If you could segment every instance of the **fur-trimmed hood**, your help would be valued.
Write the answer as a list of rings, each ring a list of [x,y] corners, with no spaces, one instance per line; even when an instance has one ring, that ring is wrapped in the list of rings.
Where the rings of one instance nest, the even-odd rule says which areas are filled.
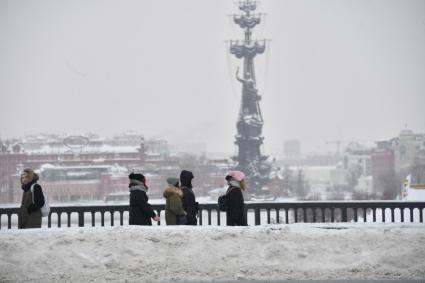
[[[173,194],[177,194],[181,199],[183,196],[183,192],[178,188],[174,186],[170,185],[168,185],[164,190],[163,194],[164,198],[168,198],[172,196]]]

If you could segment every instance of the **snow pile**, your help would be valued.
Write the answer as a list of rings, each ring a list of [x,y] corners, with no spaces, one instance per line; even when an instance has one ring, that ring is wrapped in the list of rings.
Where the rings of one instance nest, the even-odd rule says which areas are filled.
[[[133,226],[82,228],[62,228],[23,230],[0,230],[0,282],[85,282],[125,281],[134,282],[211,281],[263,280],[308,279],[425,279],[425,224],[341,224],[333,223],[317,224],[272,225],[252,227],[138,227]]]

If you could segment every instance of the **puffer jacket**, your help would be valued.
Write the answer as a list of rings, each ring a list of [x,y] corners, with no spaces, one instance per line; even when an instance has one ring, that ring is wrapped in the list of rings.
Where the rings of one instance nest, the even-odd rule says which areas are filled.
[[[166,225],[177,225],[178,223],[177,218],[186,216],[186,213],[183,208],[182,203],[182,198],[183,194],[181,190],[175,186],[169,185],[164,189],[163,195],[165,199],[166,197],[165,214]]]

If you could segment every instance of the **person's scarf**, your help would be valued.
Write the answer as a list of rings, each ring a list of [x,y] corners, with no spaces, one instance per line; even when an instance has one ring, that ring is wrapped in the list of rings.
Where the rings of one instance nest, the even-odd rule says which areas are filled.
[[[36,180],[32,180],[32,181],[26,184],[22,184],[21,188],[24,192],[28,192],[33,184],[37,182]]]
[[[140,180],[131,179],[130,182],[129,187],[129,191],[141,190],[142,191],[147,192],[148,189],[143,182],[139,181]]]

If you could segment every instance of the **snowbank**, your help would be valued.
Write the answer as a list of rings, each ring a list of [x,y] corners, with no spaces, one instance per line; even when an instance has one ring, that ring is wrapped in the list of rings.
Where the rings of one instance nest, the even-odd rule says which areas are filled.
[[[307,279],[425,279],[425,224],[370,224],[366,223],[348,224],[327,223],[325,224],[298,224],[249,227],[138,227],[133,226],[82,228],[62,228],[23,230],[0,230],[0,282],[64,282],[103,282],[107,281],[130,282],[210,281]]]

